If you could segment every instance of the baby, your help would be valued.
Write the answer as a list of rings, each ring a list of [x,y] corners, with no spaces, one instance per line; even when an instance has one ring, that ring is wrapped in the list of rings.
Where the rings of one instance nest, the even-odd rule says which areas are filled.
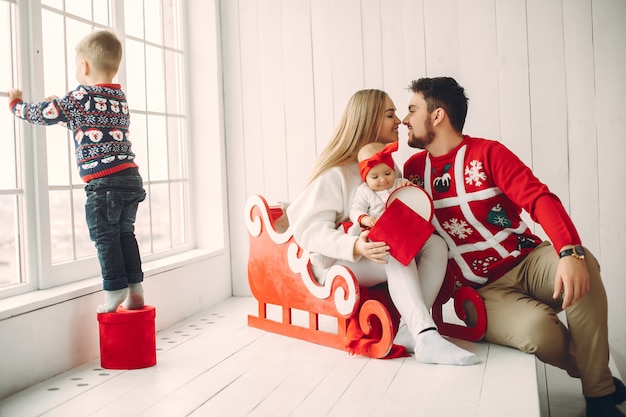
[[[372,228],[385,209],[387,199],[392,192],[402,185],[409,183],[407,179],[397,177],[394,162],[391,154],[398,150],[398,142],[393,142],[387,145],[377,142],[366,144],[361,148],[357,155],[361,177],[364,181],[357,189],[354,196],[350,212],[350,219],[353,224],[348,230],[347,234],[358,236],[362,230]],[[310,258],[311,264],[319,267],[328,268],[335,263],[335,259],[318,253],[311,253]]]

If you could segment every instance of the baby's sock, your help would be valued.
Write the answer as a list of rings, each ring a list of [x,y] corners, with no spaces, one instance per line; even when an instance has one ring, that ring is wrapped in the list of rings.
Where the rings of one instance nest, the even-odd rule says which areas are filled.
[[[436,364],[459,365],[472,365],[479,362],[474,354],[458,347],[444,338],[434,329],[424,331],[417,336],[415,346],[415,357],[419,362]]]
[[[412,353],[414,352],[414,348],[415,342],[408,328],[408,326],[404,320],[401,320],[398,331],[393,341],[394,344],[404,346],[407,352]]]
[[[129,285],[129,292],[127,297],[124,303],[123,302],[123,307],[128,310],[139,309],[144,306],[144,295],[143,288],[141,283],[133,283]]]
[[[128,292],[128,288],[124,288],[124,289],[108,291],[109,290],[104,290],[105,298],[105,303],[98,306],[97,311],[98,313],[102,313],[115,312],[120,304],[122,303],[127,296]]]

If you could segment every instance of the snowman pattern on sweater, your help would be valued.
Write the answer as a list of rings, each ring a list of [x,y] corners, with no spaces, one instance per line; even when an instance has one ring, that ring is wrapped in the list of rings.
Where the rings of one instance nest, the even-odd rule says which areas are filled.
[[[51,125],[58,124],[72,131],[74,140],[76,161],[80,176],[85,182],[137,166],[134,161],[135,157],[129,137],[130,114],[124,93],[118,84],[89,86],[80,85],[74,90],[67,93],[64,97],[38,103],[30,103],[18,102],[13,109],[15,116],[35,125]]]
[[[435,210],[432,222],[439,235],[443,237],[449,247],[449,258],[460,271],[460,275],[456,278],[466,285],[478,287],[498,278],[518,262],[526,254],[540,243],[541,239],[534,235],[520,217],[520,210],[498,187],[491,171],[485,165],[485,156],[494,143],[490,141],[467,138],[463,144],[446,156],[434,158],[425,153],[407,162],[405,169],[405,175],[422,186],[432,198]]]

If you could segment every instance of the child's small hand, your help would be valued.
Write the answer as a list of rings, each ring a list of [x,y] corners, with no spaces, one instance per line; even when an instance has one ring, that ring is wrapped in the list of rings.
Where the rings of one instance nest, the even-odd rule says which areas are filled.
[[[9,101],[14,101],[12,100],[16,99],[22,100],[22,90],[13,88],[8,91]]]
[[[376,222],[376,217],[370,216],[364,216],[361,220],[361,225],[365,227],[369,227],[369,228],[373,227]]]

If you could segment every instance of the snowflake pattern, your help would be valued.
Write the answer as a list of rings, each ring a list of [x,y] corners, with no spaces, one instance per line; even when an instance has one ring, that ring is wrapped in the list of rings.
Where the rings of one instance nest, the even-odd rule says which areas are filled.
[[[98,156],[100,149],[99,151],[99,147],[89,147],[87,150],[87,159],[93,158]]]
[[[86,124],[95,125],[96,123],[96,116],[92,114],[88,114],[90,115],[85,116],[84,120]]]
[[[33,125],[34,124],[41,125],[45,125],[45,121],[41,118],[40,117],[40,112],[38,107],[31,106],[26,109],[27,116],[28,120],[32,120]],[[17,112],[14,114],[18,115],[21,114]]]
[[[453,218],[443,224],[443,226],[449,234],[456,237],[460,239],[464,239],[468,237],[473,231],[473,230],[468,224],[465,220],[460,220],[456,218]]]
[[[510,222],[506,216],[502,215],[495,215],[493,218],[493,224],[496,225],[504,227],[506,227],[510,225]]]
[[[486,175],[483,170],[483,166],[481,161],[476,160],[471,160],[470,165],[465,167],[465,173],[466,177],[465,180],[468,185],[474,185],[478,187],[482,185],[482,182],[486,180]]]
[[[75,109],[70,109],[68,113],[70,118],[72,120],[80,118],[82,116],[82,112],[77,109],[73,108]]]
[[[134,156],[130,151],[131,149],[131,142],[113,143],[108,143],[103,143],[79,146],[75,152],[78,163],[82,163],[99,156],[106,155],[111,153],[116,155],[121,154],[126,154]]]

